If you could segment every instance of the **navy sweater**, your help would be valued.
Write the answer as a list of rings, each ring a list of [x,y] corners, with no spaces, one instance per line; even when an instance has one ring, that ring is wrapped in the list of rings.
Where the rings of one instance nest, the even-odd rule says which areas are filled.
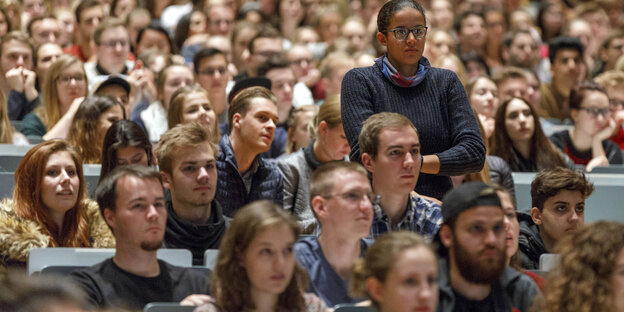
[[[381,57],[373,66],[353,69],[346,74],[342,82],[341,101],[342,121],[347,138],[351,147],[350,159],[361,161],[359,149],[358,138],[364,121],[373,114],[381,112],[397,112],[409,118],[416,126],[419,136],[422,155],[437,155],[440,160],[440,171],[438,175],[421,174],[415,190],[420,194],[441,199],[446,192],[452,188],[451,176],[480,171],[483,167],[486,153],[477,123],[462,84],[454,73],[448,70],[436,68],[430,68],[424,80],[416,86],[407,88],[396,86],[383,76],[381,69]]]

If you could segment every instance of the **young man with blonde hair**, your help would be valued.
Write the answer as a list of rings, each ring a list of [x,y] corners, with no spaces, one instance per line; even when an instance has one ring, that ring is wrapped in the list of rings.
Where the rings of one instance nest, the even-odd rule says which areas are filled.
[[[169,190],[170,195],[166,199],[166,207],[168,214],[166,231],[163,246],[169,248],[181,248],[188,249],[193,253],[193,265],[203,265],[205,249],[218,249],[229,221],[223,214],[221,206],[215,199],[217,184],[216,158],[218,157],[218,147],[212,141],[213,134],[200,124],[192,123],[178,125],[163,134],[156,149],[159,165],[164,187]]]

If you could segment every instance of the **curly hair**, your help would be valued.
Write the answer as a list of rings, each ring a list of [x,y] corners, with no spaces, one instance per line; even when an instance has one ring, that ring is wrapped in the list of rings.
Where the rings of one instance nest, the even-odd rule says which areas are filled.
[[[551,312],[567,312],[614,311],[611,280],[616,267],[616,259],[624,247],[624,224],[614,222],[600,221],[582,228],[579,232],[563,241],[560,245],[560,250],[561,257],[558,265],[551,274],[548,286],[545,290],[543,302],[542,311]]]
[[[246,311],[251,310],[255,307],[250,294],[251,284],[246,270],[241,264],[252,239],[263,230],[286,224],[291,230],[295,239],[299,234],[301,229],[293,217],[279,206],[270,201],[264,200],[254,202],[245,206],[238,211],[226,232],[221,243],[218,257],[213,276],[212,291],[217,305],[224,311]],[[305,304],[303,294],[308,284],[307,273],[296,262],[292,278],[284,291],[279,295],[275,311],[305,311]]]

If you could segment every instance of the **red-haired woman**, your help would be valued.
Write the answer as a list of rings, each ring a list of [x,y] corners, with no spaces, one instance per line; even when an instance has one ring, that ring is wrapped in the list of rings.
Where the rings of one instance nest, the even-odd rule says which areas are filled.
[[[110,231],[100,214],[96,203],[86,198],[86,186],[84,180],[81,160],[76,151],[65,140],[51,140],[33,147],[24,157],[15,173],[15,186],[13,198],[0,202],[0,272],[11,266],[25,266],[30,248],[55,247],[113,247],[115,243]]]

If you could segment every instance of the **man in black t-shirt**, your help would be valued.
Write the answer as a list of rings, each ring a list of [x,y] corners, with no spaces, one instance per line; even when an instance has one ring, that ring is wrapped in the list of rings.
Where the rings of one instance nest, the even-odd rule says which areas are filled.
[[[191,269],[177,267],[157,259],[157,250],[162,244],[167,216],[165,201],[160,175],[151,168],[139,166],[123,166],[115,168],[99,185],[95,194],[100,210],[116,239],[116,252],[114,257],[91,267],[73,272],[71,277],[85,293],[90,304],[95,308],[122,308],[141,311],[148,302],[178,302],[192,294],[207,294],[206,275]]]
[[[516,311],[521,312],[528,311],[534,297],[539,294],[538,288],[528,276],[506,266],[506,234],[503,211],[496,191],[486,184],[479,182],[472,182],[461,185],[448,193],[443,200],[442,213],[444,221],[436,238],[440,243],[441,258],[439,268],[439,303],[437,311],[445,312],[450,311]]]

